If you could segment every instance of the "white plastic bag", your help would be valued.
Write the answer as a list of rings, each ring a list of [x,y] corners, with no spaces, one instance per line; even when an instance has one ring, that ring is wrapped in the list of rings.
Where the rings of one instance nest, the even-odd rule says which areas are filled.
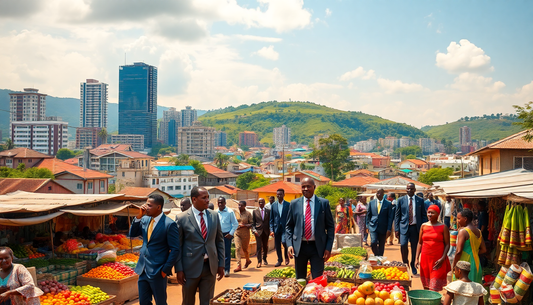
[[[115,250],[109,250],[107,251],[106,251],[99,253],[96,259],[97,263],[100,265],[111,262],[115,262],[117,257],[116,252]]]

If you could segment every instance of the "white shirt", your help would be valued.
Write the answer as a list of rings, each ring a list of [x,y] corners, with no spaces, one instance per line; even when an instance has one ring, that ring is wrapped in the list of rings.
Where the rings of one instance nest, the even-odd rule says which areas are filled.
[[[447,201],[446,201],[444,205],[444,216],[446,217],[450,217],[451,215],[451,202]]]
[[[315,205],[314,203],[315,197],[314,195],[308,200],[310,200],[309,205],[310,203],[311,211],[311,224],[312,232],[311,237],[307,240],[305,238],[305,217],[307,209],[307,202],[308,198],[304,197],[303,210],[303,217],[304,225],[303,236],[302,240],[308,241],[314,241],[315,239],[315,220],[314,222],[315,217],[315,213],[314,209]]]
[[[267,202],[264,207],[267,209],[271,209],[271,205],[270,202]]]
[[[409,202],[410,198],[412,199],[412,209],[413,209],[412,213],[413,217],[413,221],[412,221],[411,225],[416,225],[416,200],[415,196],[417,195],[412,195],[414,196],[410,197],[407,195],[407,203],[409,206]]]
[[[202,225],[201,227],[200,216],[199,214],[202,213],[193,206],[191,206],[191,208],[195,217],[195,219],[201,232]],[[207,232],[209,232],[208,229],[208,219],[206,214],[206,210],[204,210],[203,213],[202,218],[203,216]],[[206,259],[208,258],[208,254],[206,252],[204,255],[204,259]]]

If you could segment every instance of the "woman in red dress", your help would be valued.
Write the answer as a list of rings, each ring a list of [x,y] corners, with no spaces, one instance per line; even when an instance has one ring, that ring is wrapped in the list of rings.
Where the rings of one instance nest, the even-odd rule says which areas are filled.
[[[447,256],[450,245],[450,234],[448,228],[443,224],[437,221],[440,214],[440,210],[437,205],[432,205],[427,209],[427,214],[429,221],[421,225],[419,240],[419,244],[417,248],[416,261],[416,265],[420,272],[420,277],[424,289],[440,292],[447,283],[447,273],[451,270],[451,266]]]

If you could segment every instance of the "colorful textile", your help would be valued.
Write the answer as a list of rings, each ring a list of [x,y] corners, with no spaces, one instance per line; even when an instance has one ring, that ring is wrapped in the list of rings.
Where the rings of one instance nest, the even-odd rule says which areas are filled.
[[[347,234],[350,233],[349,227],[350,221],[349,213],[346,213],[346,210],[349,210],[349,208],[343,208],[339,203],[336,208],[336,222],[337,224],[335,229],[335,233],[343,234]]]
[[[470,280],[477,283],[482,284],[482,268],[480,264],[479,255],[479,250],[482,240],[482,236],[478,237],[468,228],[463,228],[469,233],[469,237],[468,241],[464,243],[462,255],[459,260],[464,261],[470,262],[471,268],[469,275]],[[452,278],[455,280],[455,276]]]
[[[14,290],[18,291],[22,295],[16,296],[10,296],[11,304],[14,305],[36,305],[40,304],[39,296],[43,295],[43,291],[34,286],[34,282],[32,277],[28,270],[22,265],[18,264],[13,264],[13,269],[7,285],[10,290]]]
[[[435,226],[426,225],[422,227],[423,234],[422,235],[422,246],[420,260],[420,275],[421,281],[424,287],[427,287],[431,290],[439,292],[447,283],[447,274],[451,269],[450,263],[447,257],[444,260],[440,268],[435,270],[433,268],[436,262],[443,257],[445,247],[444,238],[444,225],[443,224]]]

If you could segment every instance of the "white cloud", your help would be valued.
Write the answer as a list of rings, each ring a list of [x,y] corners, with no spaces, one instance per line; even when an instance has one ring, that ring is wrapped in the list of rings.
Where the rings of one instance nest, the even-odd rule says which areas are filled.
[[[500,81],[493,82],[493,79],[490,77],[485,77],[478,75],[474,73],[465,72],[462,73],[454,79],[454,83],[450,85],[450,88],[457,90],[464,91],[472,91],[470,92],[482,91],[491,93],[495,93],[506,86],[504,83]]]
[[[426,90],[422,85],[414,83],[408,84],[410,83],[404,83],[398,80],[393,81],[388,79],[381,78],[377,79],[378,85],[383,89],[384,89],[386,94],[403,93],[411,93]]]
[[[345,73],[339,77],[339,80],[344,81],[346,81],[357,78],[368,79],[375,78],[375,72],[376,71],[372,70],[365,71],[363,67],[360,66],[354,70]]]
[[[332,11],[328,8],[326,8],[325,13],[325,17],[330,17],[332,15]]]
[[[264,47],[259,50],[258,51],[253,53],[254,54],[258,55],[266,59],[272,60],[274,61],[278,60],[279,56],[279,53],[274,50],[274,46],[272,45],[268,46],[270,47]]]
[[[494,69],[490,65],[490,58],[483,50],[467,40],[468,39],[463,39],[458,42],[460,43],[451,42],[447,49],[447,53],[437,53],[436,58],[436,64],[437,66],[446,70],[450,73],[473,72],[482,72],[491,71]]]
[[[273,37],[268,37],[249,35],[242,35],[238,34],[240,35],[235,35],[236,38],[247,41],[257,41],[275,43],[280,42],[283,40],[281,38]]]

